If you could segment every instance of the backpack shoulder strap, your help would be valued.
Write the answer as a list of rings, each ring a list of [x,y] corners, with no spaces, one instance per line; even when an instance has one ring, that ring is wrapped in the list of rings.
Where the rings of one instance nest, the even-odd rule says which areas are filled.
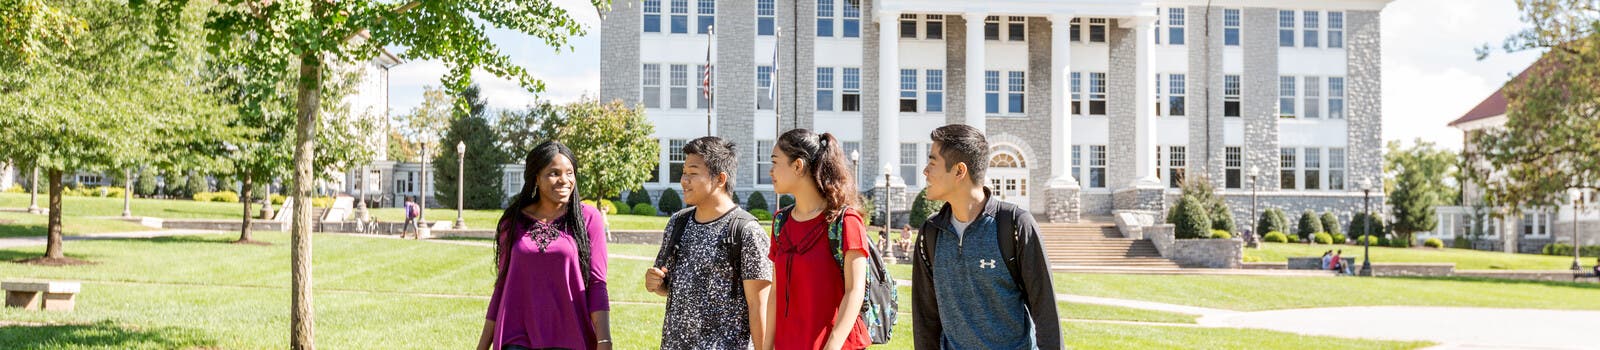
[[[843,231],[843,225],[845,218],[844,211],[850,208],[846,207],[840,209],[840,213],[838,218],[828,224],[828,237],[833,257],[839,265],[842,272],[844,269],[844,253],[842,245]],[[871,241],[864,241],[864,244],[871,245]],[[863,235],[865,238],[865,231]]]
[[[788,217],[792,212],[793,206],[791,206],[780,208],[778,212],[774,214],[774,225],[770,233],[771,239],[772,237],[775,245],[776,240],[780,235],[781,229],[787,221]]]
[[[996,212],[998,242],[1000,250],[1006,266],[1014,282],[1021,288],[1024,283],[1020,271],[1019,254],[1022,250],[1019,232],[1015,226],[1017,212],[1003,205],[1000,210]]]
[[[678,245],[681,240],[687,225],[693,214],[693,206],[679,211],[673,217],[669,224],[672,229],[662,249],[666,252],[658,257],[658,261],[655,262],[656,267],[665,267],[669,263],[677,260]]]
[[[736,280],[742,281],[744,275],[742,270],[743,266],[743,252],[745,232],[745,225],[750,222],[755,221],[755,218],[748,213],[741,209],[736,208],[728,225],[727,233],[724,237],[722,243],[726,247],[729,260]],[[735,283],[740,286],[737,290],[742,290],[742,283]]]

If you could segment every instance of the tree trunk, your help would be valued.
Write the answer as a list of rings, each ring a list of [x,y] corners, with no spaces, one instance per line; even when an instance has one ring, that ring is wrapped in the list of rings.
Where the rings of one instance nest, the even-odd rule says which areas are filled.
[[[293,200],[296,205],[292,206],[291,243],[292,294],[291,337],[291,348],[295,350],[314,350],[314,328],[312,298],[312,212],[311,197],[313,189],[313,160],[315,148],[315,131],[318,124],[322,75],[322,63],[318,54],[306,53],[300,56],[300,70],[297,92],[297,114],[293,182]]]
[[[253,173],[249,171],[244,172],[241,191],[242,193],[241,202],[243,205],[243,218],[240,237],[238,242],[250,242],[252,239],[252,221],[253,217],[251,207],[253,200],[252,191],[253,193]]]
[[[50,259],[65,259],[63,252],[62,225],[62,205],[63,187],[61,170],[51,169],[48,173],[49,187],[47,237],[47,244],[45,258]]]

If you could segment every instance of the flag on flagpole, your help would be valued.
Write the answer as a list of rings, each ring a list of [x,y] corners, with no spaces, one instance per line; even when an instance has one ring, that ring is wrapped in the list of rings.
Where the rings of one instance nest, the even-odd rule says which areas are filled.
[[[705,68],[703,72],[703,76],[701,84],[703,88],[703,94],[706,99],[711,99],[713,95],[712,86],[713,57],[711,44],[707,48]],[[708,35],[714,35],[709,30],[708,31]]]
[[[776,86],[778,85],[776,75],[779,70],[779,48],[781,40],[774,40],[774,43],[772,53],[772,61],[771,65],[773,73],[773,76],[770,80],[769,96],[769,100],[776,102],[777,100],[777,90]]]

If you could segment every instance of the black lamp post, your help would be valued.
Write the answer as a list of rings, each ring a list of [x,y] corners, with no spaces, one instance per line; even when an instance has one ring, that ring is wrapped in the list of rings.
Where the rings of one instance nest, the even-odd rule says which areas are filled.
[[[885,245],[879,249],[886,250],[892,218],[892,206],[893,202],[890,195],[892,189],[890,183],[892,175],[894,169],[892,165],[885,163],[882,170],[885,179],[884,186],[884,199],[885,203],[884,210],[885,215],[883,223],[883,230],[880,239],[880,243]],[[890,264],[894,263],[891,253]]]
[[[1259,173],[1259,167],[1252,165],[1249,169],[1249,179],[1251,190],[1251,202],[1252,206],[1251,213],[1251,220],[1249,225],[1257,225],[1257,177]],[[1259,240],[1266,232],[1254,232],[1255,238]]]
[[[1372,221],[1370,209],[1370,192],[1372,188],[1372,184],[1370,179],[1362,179],[1359,184],[1363,193],[1363,203],[1364,213],[1362,223],[1362,230],[1363,234],[1361,238],[1363,245],[1363,261],[1361,269],[1359,273],[1360,276],[1372,276],[1370,257],[1370,249],[1371,239],[1370,222]]]

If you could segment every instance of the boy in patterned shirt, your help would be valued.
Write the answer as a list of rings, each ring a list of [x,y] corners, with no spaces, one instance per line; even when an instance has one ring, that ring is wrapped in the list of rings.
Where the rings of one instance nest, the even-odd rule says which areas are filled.
[[[688,142],[682,149],[686,157],[680,181],[685,203],[692,206],[673,215],[666,228],[662,245],[654,264],[645,274],[645,290],[667,298],[660,349],[765,349],[771,346],[771,325],[765,322],[773,277],[773,264],[767,257],[771,242],[760,221],[734,203],[732,185],[737,153],[733,143],[714,137],[704,137]]]

